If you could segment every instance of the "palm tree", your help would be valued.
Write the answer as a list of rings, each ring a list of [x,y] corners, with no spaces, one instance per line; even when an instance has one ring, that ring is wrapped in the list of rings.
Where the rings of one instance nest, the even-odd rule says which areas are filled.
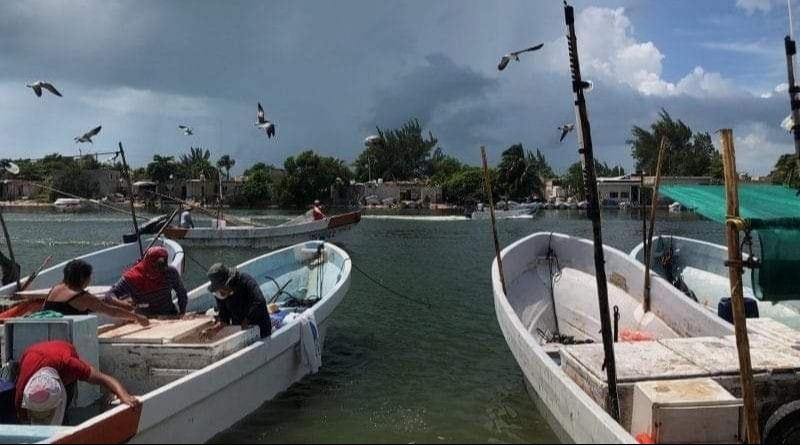
[[[203,175],[207,178],[212,178],[216,176],[217,171],[210,162],[211,155],[210,151],[199,147],[195,148],[191,146],[189,154],[180,155],[180,164],[190,178],[195,178]]]
[[[231,155],[224,155],[218,160],[217,165],[220,170],[224,169],[226,173],[226,179],[230,181],[230,173],[231,169],[236,165],[236,161],[229,156]]]
[[[782,155],[776,164],[775,168],[771,174],[773,182],[776,183],[792,186],[800,184],[800,170],[798,168],[796,155],[792,154]]]

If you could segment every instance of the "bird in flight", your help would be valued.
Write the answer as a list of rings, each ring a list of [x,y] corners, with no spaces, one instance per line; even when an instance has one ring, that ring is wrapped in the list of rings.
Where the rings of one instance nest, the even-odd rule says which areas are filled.
[[[184,135],[188,136],[192,136],[193,134],[193,128],[185,125],[179,125],[178,128],[184,131]]]
[[[92,138],[99,134],[103,126],[99,126],[95,128],[79,137],[74,138],[76,143],[93,143]]]
[[[792,115],[788,115],[782,122],[781,125],[785,130],[790,132],[793,131],[795,124]]]
[[[511,60],[520,61],[520,55],[524,53],[530,52],[534,52],[540,50],[545,44],[539,44],[539,45],[518,51],[511,52],[503,56],[498,66],[498,71],[503,71],[507,67]]]
[[[266,133],[268,138],[274,137],[276,133],[275,124],[266,118],[264,110],[261,104],[259,102],[258,104],[257,123],[256,121],[255,126],[261,129],[264,129]]]
[[[18,165],[7,159],[0,159],[0,168],[5,170],[11,174],[13,175],[17,175],[20,173],[20,169]]]
[[[63,97],[61,93],[56,89],[52,83],[46,82],[41,80],[25,86],[32,89],[37,96],[38,97],[42,97],[44,89],[59,97]]]
[[[575,124],[573,123],[571,124],[563,124],[563,125],[558,127],[558,128],[561,132],[560,142],[564,142],[563,141],[567,135],[575,129]]]

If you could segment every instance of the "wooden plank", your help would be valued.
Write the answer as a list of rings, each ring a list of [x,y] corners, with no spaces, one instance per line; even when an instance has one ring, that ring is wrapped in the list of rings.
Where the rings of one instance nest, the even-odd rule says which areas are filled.
[[[759,319],[751,319],[748,323],[748,328],[751,333],[764,336],[781,343],[787,347],[796,349],[800,349],[800,332],[776,320],[765,318]]]
[[[190,320],[151,320],[151,326],[146,328],[135,324],[129,324],[107,332],[99,336],[100,341],[104,343],[139,343],[160,344],[171,343],[196,333],[200,330],[213,324],[213,318],[209,317],[204,317]]]
[[[666,347],[714,376],[731,375],[738,375],[739,371],[736,341],[734,336],[720,338],[703,338],[671,339],[659,341]],[[752,368],[754,372],[761,373],[781,372],[791,370],[800,370],[800,356],[765,337],[754,335],[751,339],[751,348]]]

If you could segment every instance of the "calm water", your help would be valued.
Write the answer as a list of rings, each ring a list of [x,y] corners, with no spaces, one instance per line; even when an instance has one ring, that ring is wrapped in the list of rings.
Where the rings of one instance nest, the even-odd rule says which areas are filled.
[[[488,222],[367,218],[358,228],[337,238],[358,266],[391,288],[415,298],[430,301],[432,310],[393,296],[354,272],[352,289],[335,314],[320,374],[302,381],[227,432],[221,433],[214,442],[277,443],[407,443],[411,442],[476,443],[512,442],[549,443],[557,440],[528,399],[522,377],[495,321],[489,272],[493,252]],[[131,223],[123,217],[110,214],[65,215],[43,212],[11,212],[6,215],[24,271],[31,271],[47,254],[59,261],[116,244]],[[556,231],[584,237],[591,236],[591,224],[574,212],[548,212],[532,220],[501,221],[501,240],[504,245],[537,231]],[[604,213],[605,243],[628,252],[642,240],[641,224],[634,214],[614,212]],[[723,243],[722,227],[690,215],[663,215],[658,231]],[[237,264],[264,252],[258,250],[226,249],[189,249],[188,254],[203,266],[218,261]],[[202,283],[205,272],[197,263],[188,262],[188,284],[194,287]],[[290,214],[273,213],[258,218],[264,222],[286,221]]]

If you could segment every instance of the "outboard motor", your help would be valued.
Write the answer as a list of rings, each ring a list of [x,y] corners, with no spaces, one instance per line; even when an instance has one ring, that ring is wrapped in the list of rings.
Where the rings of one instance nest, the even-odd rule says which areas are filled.
[[[734,324],[732,298],[723,298],[718,305],[718,316],[728,322]],[[749,298],[745,298],[745,308],[746,318],[751,319],[756,319],[760,317],[758,303],[756,300]]]

